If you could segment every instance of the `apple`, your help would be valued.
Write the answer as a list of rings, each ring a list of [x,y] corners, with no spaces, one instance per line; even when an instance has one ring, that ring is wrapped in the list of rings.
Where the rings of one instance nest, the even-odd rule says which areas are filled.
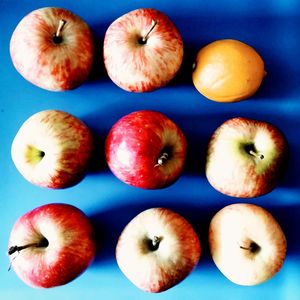
[[[133,186],[148,189],[154,189],[166,187],[171,184],[178,178],[182,171],[184,166],[187,149],[187,144],[185,136],[179,127],[170,119],[160,112],[148,110],[142,110],[133,112],[123,117],[116,122],[108,133],[105,144],[105,148],[106,160],[111,171],[122,181]]]
[[[53,203],[38,207],[26,213],[17,220],[12,229],[9,239],[9,246],[8,250],[11,266],[19,277],[29,286],[39,288],[48,288],[66,284],[81,274],[90,264],[94,258],[96,250],[96,245],[93,228],[90,221],[84,213],[77,208],[71,205],[59,203]]]
[[[129,280],[139,288],[145,291],[155,293],[164,291],[174,286],[187,277],[197,264],[200,257],[201,248],[199,239],[190,223],[180,215],[166,208],[151,208],[142,212],[132,219],[124,229],[119,238],[116,248],[116,260],[121,270]]]
[[[278,223],[268,211],[261,207],[253,204],[241,203],[236,203],[225,207],[215,214],[211,221],[209,228],[209,245],[212,257],[216,265],[219,269],[228,279],[237,284],[250,286],[264,282],[274,276],[281,268],[285,259],[287,244],[285,235]]]
[[[264,121],[259,121],[241,117],[237,117],[228,120],[218,127],[212,136],[208,146],[206,166],[206,175],[209,182],[215,189],[227,195],[244,198],[257,197],[267,193],[273,190],[277,186],[281,176],[284,172],[287,160],[288,145],[283,133],[275,126]]]
[[[115,84],[125,90],[133,92],[143,92],[155,90],[165,85],[172,79],[173,79],[180,68],[183,58],[183,42],[180,34],[175,26],[169,18],[163,13],[157,10],[148,8],[141,8],[129,12],[116,19],[108,28],[105,34],[103,50],[104,62],[108,75]]]
[[[84,123],[74,116],[66,112],[57,110],[45,110],[34,114],[25,121],[18,131],[12,143],[11,152],[12,159],[19,172],[30,182],[38,186],[56,189],[69,187],[77,183],[82,179],[93,150],[93,138],[91,132]]]
[[[44,89],[52,91],[60,91],[72,89],[80,85],[88,76],[92,67],[94,47],[92,34],[88,26],[80,17],[65,9],[54,7],[45,7],[33,11],[27,15],[19,22],[12,35],[10,43],[10,52],[13,64],[19,73],[28,81]]]

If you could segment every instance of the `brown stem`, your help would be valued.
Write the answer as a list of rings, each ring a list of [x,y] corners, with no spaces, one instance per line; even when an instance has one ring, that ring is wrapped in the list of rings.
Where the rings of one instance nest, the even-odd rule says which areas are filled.
[[[250,150],[249,153],[250,154],[255,157],[261,159],[261,160],[264,159],[264,155],[258,153],[252,150]]]
[[[240,249],[247,250],[251,252],[251,253],[255,253],[259,251],[260,250],[260,246],[254,242],[251,242],[248,247],[242,246],[240,246]]]
[[[53,39],[52,37],[54,43],[57,44],[57,45],[62,43],[63,42],[62,31],[66,23],[66,21],[62,19],[60,20],[59,21],[58,27],[56,31],[57,32],[53,35]]]
[[[147,34],[140,39],[139,43],[142,44],[146,44],[148,38],[151,33],[154,29],[157,24],[157,21],[153,19],[152,20],[151,26],[152,25]]]
[[[61,37],[61,33],[63,29],[64,25],[65,27],[66,21],[62,19],[61,20],[60,18],[59,23],[55,36],[57,37]]]
[[[48,245],[49,244],[47,239],[44,238],[39,241],[39,242],[27,244],[26,245],[18,246],[17,245],[9,247],[8,251],[8,255],[11,255],[15,253],[15,252],[19,252],[25,249],[32,247],[47,247]]]

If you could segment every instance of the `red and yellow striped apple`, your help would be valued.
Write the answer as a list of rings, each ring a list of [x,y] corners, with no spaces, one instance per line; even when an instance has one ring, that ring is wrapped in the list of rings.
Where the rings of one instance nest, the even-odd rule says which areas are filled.
[[[197,264],[200,258],[201,248],[199,238],[191,225],[187,220],[177,213],[165,208],[152,208],[144,211],[139,214],[127,224],[119,238],[116,249],[116,256],[117,262],[121,270],[129,280],[139,288],[145,291],[155,293],[162,292],[172,287],[180,282],[190,274]]]
[[[49,288],[65,284],[76,278],[87,268],[95,257],[96,249],[94,230],[91,223],[85,214],[77,208],[71,205],[59,203],[53,203],[38,207],[26,213],[17,220],[12,229],[9,239],[9,247],[8,252],[10,260],[11,266],[19,277],[29,286],[37,288]]]
[[[122,89],[133,92],[142,92],[151,91],[166,85],[177,73],[181,65],[183,58],[183,42],[180,33],[170,19],[163,13],[157,10],[148,8],[143,8],[131,11],[120,17],[111,24],[107,30],[105,35],[103,51],[104,61],[107,72],[112,81]]]
[[[33,11],[24,17],[19,23],[15,29],[11,38],[10,45],[10,52],[13,64],[19,73],[28,81],[42,88],[53,91],[59,91],[73,89],[82,83],[88,76],[92,66],[94,47],[92,34],[88,26],[80,17],[65,9],[54,7],[45,7]]]
[[[26,180],[34,184],[43,187],[56,189],[69,187],[79,182],[83,177],[93,150],[93,139],[92,134],[87,126],[80,120],[69,113],[57,110],[45,110],[34,114],[25,121],[18,131],[12,143],[11,152],[12,159],[16,167]]]
[[[259,121],[240,117],[236,117],[228,120],[218,127],[212,136],[208,146],[207,160],[206,165],[206,175],[209,182],[215,189],[227,195],[232,196],[245,198],[256,197],[263,195],[273,190],[277,185],[284,172],[287,161],[288,144],[283,134],[278,128],[271,124],[263,121]]]

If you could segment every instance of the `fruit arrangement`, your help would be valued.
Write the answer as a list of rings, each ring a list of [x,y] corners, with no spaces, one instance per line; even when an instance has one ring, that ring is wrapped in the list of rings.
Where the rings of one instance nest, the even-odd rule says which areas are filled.
[[[95,258],[97,245],[93,226],[88,217],[76,207],[61,203],[53,203],[37,207],[20,217],[13,226],[9,240],[8,251],[10,266],[28,286],[47,288],[67,284],[84,272]],[[10,53],[13,64],[18,72],[32,84],[49,91],[63,91],[76,88],[87,80],[92,68],[95,46],[90,28],[81,18],[66,9],[46,7],[31,12],[20,21],[11,38]],[[269,193],[279,185],[288,161],[288,142],[284,134],[278,127],[263,120],[255,120],[243,117],[235,117],[227,120],[216,129],[212,128],[206,156],[205,171],[207,182],[217,191],[231,197],[252,199]],[[162,292],[178,284],[188,276],[198,264],[202,247],[197,231],[186,217],[165,207],[151,207],[141,212],[131,220],[121,233],[116,246],[116,260],[120,269],[131,282],[142,290],[155,293]],[[107,74],[113,83],[127,92],[150,92],[168,85],[177,75],[184,59],[184,41],[174,23],[163,13],[155,9],[142,8],[126,13],[111,23],[104,36],[103,51],[103,61]],[[149,189],[163,189],[175,183],[183,172],[189,148],[186,133],[172,120],[160,111],[148,110],[135,110],[116,121],[107,134],[103,150],[108,168],[121,181],[136,188]],[[22,176],[31,183],[48,189],[64,189],[81,183],[94,154],[94,138],[91,129],[78,118],[65,111],[50,109],[35,113],[24,121],[12,142],[11,155],[15,166]],[[223,208],[211,217],[208,233],[208,245],[213,260],[221,272],[231,281],[240,285],[256,285],[272,278],[281,268],[286,257],[287,242],[283,230],[270,212],[260,206],[249,203],[236,203]],[[258,91],[266,73],[263,59],[255,49],[244,43],[233,39],[215,41],[200,49],[196,56],[191,75],[195,89],[208,99],[217,102],[237,102],[248,99]]]

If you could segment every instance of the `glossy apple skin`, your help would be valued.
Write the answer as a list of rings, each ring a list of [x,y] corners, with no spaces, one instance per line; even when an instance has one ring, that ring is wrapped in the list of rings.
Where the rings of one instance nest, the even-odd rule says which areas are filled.
[[[45,7],[33,11],[24,17],[19,23],[15,29],[11,38],[10,45],[10,52],[13,64],[19,73],[28,81],[44,89],[52,91],[60,91],[73,89],[86,80],[90,72],[92,66],[94,49],[92,34],[87,24],[79,17],[66,9],[51,7]],[[56,33],[60,20],[65,20],[66,22],[61,32],[62,39],[61,43],[55,43],[53,38]]]
[[[71,205],[58,203],[44,205],[36,208],[26,213],[17,220],[12,229],[9,240],[9,247],[22,246],[32,243],[37,243],[44,239],[48,240],[48,245],[44,247],[36,247],[32,246],[10,255],[11,266],[19,277],[29,286],[37,288],[49,288],[66,284],[80,275],[88,267],[95,257],[96,245],[94,234],[94,230],[89,220],[84,213],[77,208]]]
[[[105,35],[103,53],[105,66],[109,76],[114,83],[125,90],[133,92],[142,92],[151,91],[166,85],[170,80],[174,78],[180,67],[183,59],[183,42],[180,34],[175,26],[167,16],[158,10],[148,8],[144,8],[129,12],[115,20],[108,28]],[[151,32],[145,44],[139,44],[140,39],[148,33],[152,26],[154,19],[157,23],[155,27]]]
[[[177,284],[188,276],[198,263],[200,257],[201,249],[200,242],[197,235],[189,222],[180,215],[166,208],[151,208],[142,212],[129,222],[121,234],[116,249],[116,257],[118,265],[127,278],[139,288],[147,292],[158,293],[166,290]],[[160,243],[155,251],[150,244],[155,236],[161,238]]]
[[[105,147],[106,159],[109,167],[114,174],[122,181],[132,186],[149,189],[163,188],[173,183],[180,175],[184,166],[187,148],[186,138],[180,128],[172,121],[160,112],[147,110],[141,110],[129,114],[123,117],[113,125],[106,139]],[[169,154],[169,159],[162,165],[158,165],[158,160],[165,151]]]
[[[241,117],[237,117],[226,121],[217,129],[212,136],[208,146],[206,169],[206,175],[209,182],[215,189],[227,195],[236,197],[247,198],[257,197],[270,192],[277,186],[286,168],[288,157],[288,144],[283,134],[278,128],[271,124],[263,121],[259,121]],[[263,155],[263,159],[254,156],[249,153],[249,149],[253,149],[259,155]]]
[[[93,150],[93,139],[92,134],[87,126],[80,120],[74,116],[66,112],[57,110],[46,110],[37,113],[28,118],[19,129],[12,143],[11,152],[12,159],[17,169],[27,180],[33,184],[43,187],[56,189],[69,187],[79,182],[83,177]]]
[[[209,229],[209,244],[212,257],[216,265],[227,278],[233,282],[240,285],[254,285],[259,284],[273,277],[281,268],[285,259],[287,246],[285,235],[277,221],[268,211],[261,207],[253,204],[241,203],[236,203],[223,208],[212,218]],[[259,247],[250,252],[249,248],[253,242]]]

